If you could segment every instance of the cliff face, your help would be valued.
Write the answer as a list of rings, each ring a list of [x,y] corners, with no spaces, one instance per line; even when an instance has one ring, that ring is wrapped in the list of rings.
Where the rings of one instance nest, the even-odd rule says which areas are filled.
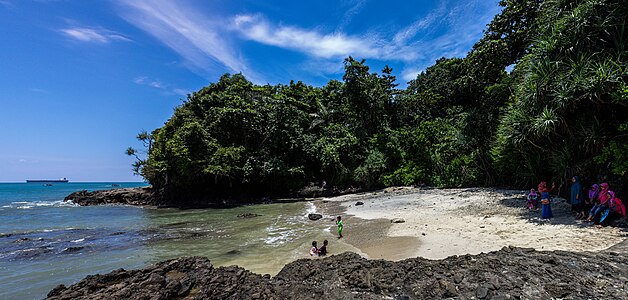
[[[286,265],[275,278],[255,274],[236,266],[214,268],[206,257],[190,257],[167,261],[139,270],[127,271],[120,269],[105,275],[90,276],[70,287],[58,286],[48,294],[48,299],[171,299],[175,298],[196,299],[379,299],[386,297],[397,299],[439,299],[443,298],[476,299],[549,299],[553,298],[576,299],[628,299],[628,258],[625,253],[609,252],[604,253],[542,252],[520,248],[505,248],[499,251],[472,256],[468,255],[434,261],[418,258],[395,262],[380,260],[367,260],[353,253],[345,253],[322,259],[302,259]]]

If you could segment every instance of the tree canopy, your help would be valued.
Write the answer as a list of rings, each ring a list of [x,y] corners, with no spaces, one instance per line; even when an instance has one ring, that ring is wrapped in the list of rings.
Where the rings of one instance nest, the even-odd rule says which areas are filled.
[[[342,81],[333,80],[320,88],[301,83],[256,86],[240,74],[222,76],[219,81],[189,95],[163,127],[137,135],[147,148],[146,158],[141,160],[137,150],[129,148],[126,153],[138,157],[133,169],[154,186],[174,193],[183,192],[220,198],[238,195],[277,195],[325,180],[330,186],[371,188],[395,185],[423,184],[438,186],[467,186],[500,185],[523,187],[541,179],[561,181],[572,175],[609,176],[625,183],[628,175],[628,93],[626,60],[628,45],[627,6],[620,0],[504,0],[499,3],[504,8],[487,26],[484,35],[464,58],[441,58],[411,81],[405,89],[400,89],[389,67],[374,73],[363,60],[345,59]]]

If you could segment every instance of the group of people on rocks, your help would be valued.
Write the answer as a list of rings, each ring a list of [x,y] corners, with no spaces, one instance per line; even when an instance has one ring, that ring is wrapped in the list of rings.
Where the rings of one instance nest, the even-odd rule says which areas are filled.
[[[626,221],[628,217],[626,208],[621,199],[617,197],[615,192],[611,190],[609,184],[605,182],[599,184],[593,184],[588,191],[588,197],[586,200],[582,195],[582,191],[577,175],[572,180],[573,183],[571,193],[571,198],[572,210],[577,213],[577,217],[588,222],[593,222],[597,225],[604,226],[610,225],[617,219],[623,218]]]
[[[605,182],[593,184],[585,195],[581,185],[579,176],[573,176],[569,199],[573,211],[576,215],[576,218],[588,222],[592,222],[599,227],[611,225],[616,220],[622,218],[626,221],[628,217],[626,207],[623,203],[610,188],[609,184]],[[526,207],[529,209],[538,209],[539,197],[541,205],[541,217],[544,219],[549,219],[553,217],[551,209],[551,198],[549,194],[555,187],[554,182],[549,189],[546,182],[543,181],[538,184],[538,191],[531,189],[527,197],[527,202]]]

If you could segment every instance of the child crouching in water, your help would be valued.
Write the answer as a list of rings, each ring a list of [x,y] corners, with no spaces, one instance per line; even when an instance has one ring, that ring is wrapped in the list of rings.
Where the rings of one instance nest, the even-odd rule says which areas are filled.
[[[310,256],[317,256],[319,255],[319,251],[317,247],[317,242],[315,241],[312,242],[312,247],[309,252]]]

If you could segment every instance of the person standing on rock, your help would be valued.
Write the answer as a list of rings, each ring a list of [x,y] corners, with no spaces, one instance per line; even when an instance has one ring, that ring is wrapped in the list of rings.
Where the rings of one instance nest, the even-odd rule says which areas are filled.
[[[582,188],[580,182],[579,176],[574,176],[572,179],[572,183],[570,196],[571,210],[577,214],[576,218],[584,217]]]
[[[343,222],[341,218],[341,216],[337,216],[336,222],[337,226],[338,236],[339,234],[338,238],[342,238],[343,237],[342,233],[343,227]]]

